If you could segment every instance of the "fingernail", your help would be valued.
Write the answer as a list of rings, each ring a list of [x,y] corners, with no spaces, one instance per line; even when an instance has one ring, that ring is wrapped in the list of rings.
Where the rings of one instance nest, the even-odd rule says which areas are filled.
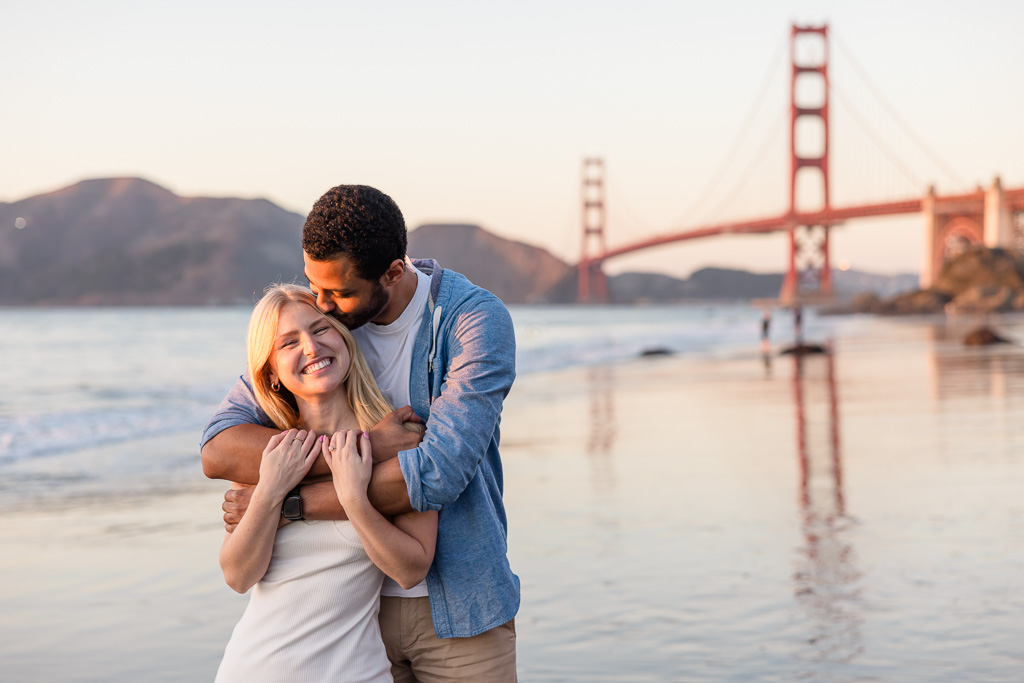
[[[362,434],[363,437],[367,439],[369,439],[369,435],[367,431],[363,431]]]

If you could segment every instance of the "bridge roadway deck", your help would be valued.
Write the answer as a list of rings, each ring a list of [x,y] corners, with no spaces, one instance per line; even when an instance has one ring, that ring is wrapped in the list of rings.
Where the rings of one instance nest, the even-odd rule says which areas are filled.
[[[670,243],[726,234],[762,234],[789,230],[792,226],[809,225],[835,225],[851,219],[920,213],[922,209],[923,199],[912,199],[900,201],[835,208],[821,211],[792,214],[788,213],[769,218],[746,220],[714,225],[658,236],[612,249],[589,260],[588,263],[597,263],[622,255]],[[985,191],[980,189],[971,193],[959,195],[935,196],[935,207],[944,212],[963,210],[978,210],[978,203],[984,204]],[[1003,199],[1012,211],[1024,211],[1024,188],[1003,191]]]

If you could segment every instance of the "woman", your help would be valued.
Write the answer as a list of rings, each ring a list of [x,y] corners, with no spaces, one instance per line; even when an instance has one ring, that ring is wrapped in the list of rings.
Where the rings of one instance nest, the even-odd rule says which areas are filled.
[[[319,311],[310,290],[294,285],[277,285],[270,288],[252,312],[247,341],[249,371],[258,403],[283,432],[270,440],[263,454],[259,482],[254,488],[246,515],[221,546],[220,561],[227,583],[239,593],[254,587],[249,603],[228,644],[216,680],[221,681],[344,680],[349,681],[392,681],[378,624],[379,595],[384,572],[406,588],[423,580],[433,559],[437,525],[437,513],[409,513],[388,521],[371,506],[366,495],[372,464],[367,430],[392,410],[377,387],[347,328]],[[318,455],[323,455],[332,472],[335,489],[350,521],[299,521],[280,526],[282,499],[303,479]]]

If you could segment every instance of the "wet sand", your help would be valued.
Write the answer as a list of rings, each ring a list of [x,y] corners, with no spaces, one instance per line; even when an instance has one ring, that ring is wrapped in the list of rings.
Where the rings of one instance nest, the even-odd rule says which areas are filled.
[[[756,352],[741,358],[659,358],[522,377],[507,402],[502,427],[511,556],[524,588],[518,624],[521,681],[1019,680],[1024,659],[1024,439],[1024,348],[966,349],[923,322],[879,322],[858,326],[836,340],[831,358],[774,358],[767,369]],[[223,586],[215,559],[221,539],[219,508],[223,485],[202,480],[196,458],[195,478],[133,496],[123,492],[5,512],[0,529],[0,657],[4,681],[210,680],[246,598]],[[159,450],[179,454],[193,451],[196,434],[163,439]],[[152,444],[128,443],[116,448],[144,452]]]

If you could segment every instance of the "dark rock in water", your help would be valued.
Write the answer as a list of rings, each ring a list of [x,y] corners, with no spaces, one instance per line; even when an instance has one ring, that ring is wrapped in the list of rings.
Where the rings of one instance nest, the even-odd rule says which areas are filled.
[[[816,344],[797,344],[783,349],[780,353],[783,355],[805,355],[824,354],[828,353],[828,348],[824,346]]]
[[[990,329],[983,327],[969,332],[964,339],[964,344],[968,346],[983,346],[1004,343],[1009,343],[1009,340],[1001,337]]]
[[[664,347],[653,347],[641,351],[640,356],[645,357],[666,356],[675,354],[673,351]]]

